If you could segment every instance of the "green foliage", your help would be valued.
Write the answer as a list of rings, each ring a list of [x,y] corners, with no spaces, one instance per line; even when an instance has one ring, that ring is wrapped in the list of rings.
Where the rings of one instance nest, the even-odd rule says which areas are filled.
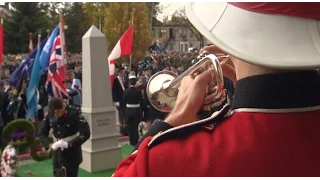
[[[45,11],[48,17],[49,22],[49,27],[55,27],[59,21],[59,13],[58,15],[57,10],[60,8],[58,7],[64,6],[64,3],[60,2],[40,2],[39,5],[42,10]],[[53,30],[49,28],[49,31],[51,31]]]
[[[35,45],[37,41],[37,36],[40,31],[43,36],[46,35],[46,29],[50,28],[49,19],[45,10],[40,7],[39,3],[31,2],[16,2],[11,4],[12,8],[11,15],[4,18],[4,47],[5,53],[15,54],[18,53],[24,53],[28,52],[29,34],[30,32],[33,33],[33,41]]]
[[[102,31],[104,31],[103,26],[104,28],[105,20],[104,22],[105,16],[105,10],[108,6],[109,3],[107,2],[85,2],[87,3],[83,3],[82,8],[85,14],[85,24],[87,25],[87,29],[88,29],[93,25],[94,25],[99,28],[100,27]]]
[[[85,15],[82,9],[82,3],[74,2],[76,3],[73,3],[70,9],[65,16],[64,20],[65,26],[66,24],[69,28],[65,30],[65,34],[67,47],[67,51],[70,52],[74,53],[78,53],[82,51],[82,37],[86,32],[88,30],[88,26],[85,23]]]

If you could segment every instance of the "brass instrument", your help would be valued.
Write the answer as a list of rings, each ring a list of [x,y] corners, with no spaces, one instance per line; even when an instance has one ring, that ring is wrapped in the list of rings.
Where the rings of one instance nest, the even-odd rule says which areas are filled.
[[[213,107],[218,106],[225,100],[226,96],[226,90],[224,89],[223,74],[218,59],[215,55],[203,53],[197,59],[201,59],[179,76],[173,72],[164,70],[157,73],[152,76],[148,82],[146,90],[147,96],[152,106],[159,111],[164,112],[170,112],[174,108],[177,97],[181,83],[183,78],[189,75],[195,75],[200,74],[210,68],[214,68],[215,76],[212,80],[212,87],[207,86],[207,91],[206,96],[211,95],[213,98],[206,102],[204,102],[202,107],[199,113],[202,111],[206,111],[209,116],[213,113]],[[221,58],[226,58],[229,56],[221,56]]]

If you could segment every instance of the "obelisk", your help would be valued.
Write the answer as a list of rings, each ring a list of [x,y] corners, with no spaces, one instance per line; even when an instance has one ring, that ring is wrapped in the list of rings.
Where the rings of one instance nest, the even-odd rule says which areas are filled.
[[[85,116],[89,124],[91,132],[91,138],[82,145],[83,163],[79,166],[83,169],[89,172],[95,172],[112,168],[115,168],[121,160],[121,147],[118,141],[118,133],[116,129],[116,110],[113,104],[109,75],[109,69],[106,36],[94,26],[92,26],[82,38],[82,62],[83,72],[82,109],[83,115]]]

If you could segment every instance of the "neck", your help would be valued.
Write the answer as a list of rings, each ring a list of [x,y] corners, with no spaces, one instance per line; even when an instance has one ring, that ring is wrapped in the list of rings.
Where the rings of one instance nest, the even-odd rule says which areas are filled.
[[[267,74],[273,74],[287,72],[291,72],[287,70],[282,70],[266,68],[264,67],[258,66],[244,62],[244,61],[237,60],[233,60],[233,62],[235,69],[236,77],[237,81],[244,78],[252,76]]]

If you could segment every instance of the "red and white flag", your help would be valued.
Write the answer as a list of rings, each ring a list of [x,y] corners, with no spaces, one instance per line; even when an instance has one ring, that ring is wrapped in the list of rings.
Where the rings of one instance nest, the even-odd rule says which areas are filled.
[[[33,44],[32,37],[32,33],[29,33],[29,52],[30,54],[33,50]]]
[[[133,35],[133,25],[131,25],[125,32],[115,46],[108,58],[109,67],[110,79],[111,87],[113,86],[113,82],[115,77],[115,69],[116,59],[121,58],[119,57],[124,56],[131,55],[132,53]]]

